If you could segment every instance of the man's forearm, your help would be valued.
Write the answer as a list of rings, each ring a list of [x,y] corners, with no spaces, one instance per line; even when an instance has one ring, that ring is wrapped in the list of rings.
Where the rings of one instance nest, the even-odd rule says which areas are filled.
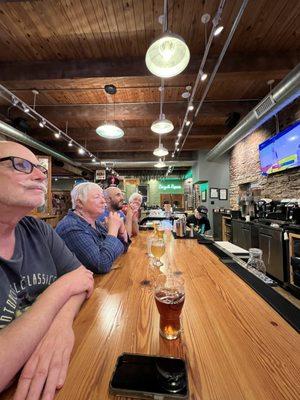
[[[55,323],[63,323],[72,326],[74,320],[80,309],[83,302],[85,301],[86,297],[85,293],[83,293],[71,297],[60,310],[56,316],[53,321],[53,325]]]
[[[129,237],[129,239],[132,235],[132,217],[130,216],[126,216],[125,223],[124,223],[127,233]]]
[[[138,221],[137,219],[133,219],[132,224],[132,236],[134,236],[138,235],[139,231],[139,226]]]
[[[19,370],[25,363],[41,340],[51,325],[53,320],[61,308],[69,300],[69,294],[65,291],[58,291],[49,287],[23,315],[15,320],[9,325],[0,331],[0,392],[5,388]]]

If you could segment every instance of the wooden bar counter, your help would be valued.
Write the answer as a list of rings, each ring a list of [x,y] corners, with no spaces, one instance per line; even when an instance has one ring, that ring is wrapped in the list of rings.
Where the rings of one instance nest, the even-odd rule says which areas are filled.
[[[121,257],[116,263],[121,267],[104,276],[96,277],[94,294],[81,310],[74,324],[76,341],[65,385],[56,396],[56,400],[95,400],[116,399],[108,393],[109,383],[117,357],[123,352],[178,356],[186,359],[188,368],[190,399],[197,400],[232,400],[249,399],[253,400],[300,399],[300,339],[298,333],[258,295],[225,266],[206,248],[198,244],[196,240],[175,240],[171,235],[167,236],[167,252],[162,259],[176,271],[181,271],[185,280],[186,296],[182,317],[184,331],[181,339],[170,341],[165,340],[159,336],[159,317],[151,289],[143,284],[144,279],[152,279],[154,275],[149,265],[146,249],[147,232],[141,232],[138,238],[134,239],[127,254]],[[12,389],[0,398],[7,400],[12,398]]]

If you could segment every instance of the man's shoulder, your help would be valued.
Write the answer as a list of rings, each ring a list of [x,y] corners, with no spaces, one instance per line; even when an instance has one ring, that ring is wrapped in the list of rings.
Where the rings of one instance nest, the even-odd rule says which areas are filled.
[[[42,220],[38,218],[31,216],[24,216],[19,222],[17,226],[18,226],[22,229],[33,232],[39,232],[44,234],[44,233],[50,229],[52,229],[49,225]]]

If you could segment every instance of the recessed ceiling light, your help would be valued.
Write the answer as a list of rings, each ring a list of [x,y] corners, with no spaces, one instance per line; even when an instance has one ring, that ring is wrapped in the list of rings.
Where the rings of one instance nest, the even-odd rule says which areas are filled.
[[[183,92],[181,96],[182,96],[182,98],[186,99],[190,97],[190,93],[188,92]]]

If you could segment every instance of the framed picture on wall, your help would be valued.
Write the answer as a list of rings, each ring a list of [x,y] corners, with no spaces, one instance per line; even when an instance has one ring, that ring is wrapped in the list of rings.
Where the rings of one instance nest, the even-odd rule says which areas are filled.
[[[207,200],[207,191],[205,190],[201,192],[201,200],[202,202],[206,202]]]
[[[219,197],[219,189],[217,188],[210,188],[210,198],[213,199],[218,199]]]
[[[224,188],[220,188],[222,189],[219,189],[219,200],[228,200],[228,190]]]

